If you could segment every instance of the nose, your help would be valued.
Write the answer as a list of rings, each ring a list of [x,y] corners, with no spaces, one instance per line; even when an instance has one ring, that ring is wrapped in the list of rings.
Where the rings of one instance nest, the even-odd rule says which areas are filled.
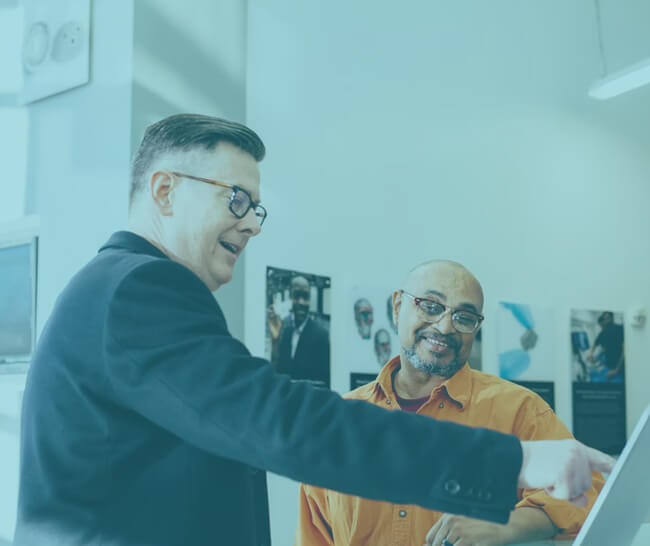
[[[261,227],[256,217],[254,209],[250,208],[246,214],[240,221],[241,230],[250,233],[250,237],[258,235],[261,231]]]
[[[446,309],[440,316],[436,324],[437,330],[442,334],[450,334],[455,332],[451,317],[451,309]]]

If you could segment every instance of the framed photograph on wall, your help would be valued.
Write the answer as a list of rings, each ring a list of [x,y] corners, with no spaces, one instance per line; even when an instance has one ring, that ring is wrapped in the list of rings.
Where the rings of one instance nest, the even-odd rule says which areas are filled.
[[[266,285],[266,356],[278,372],[288,374],[292,379],[308,381],[317,386],[330,388],[330,292],[331,282],[330,277],[267,266]]]
[[[573,399],[573,433],[576,438],[590,446],[610,454],[620,454],[627,440],[626,429],[625,352],[624,314],[608,310],[572,310],[570,327],[572,391]]]

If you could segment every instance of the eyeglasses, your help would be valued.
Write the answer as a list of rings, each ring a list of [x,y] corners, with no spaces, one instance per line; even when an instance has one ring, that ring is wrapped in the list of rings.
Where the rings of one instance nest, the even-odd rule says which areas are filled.
[[[254,210],[255,216],[260,226],[262,226],[267,216],[267,210],[261,205],[253,201],[249,192],[241,187],[227,184],[214,180],[190,175],[178,172],[170,171],[175,176],[190,179],[210,184],[221,187],[233,189],[229,201],[229,210],[235,216],[240,219],[244,217],[250,209]]]
[[[419,318],[425,322],[436,323],[440,321],[445,314],[451,313],[451,322],[455,329],[460,333],[472,333],[476,331],[484,319],[483,315],[464,309],[453,309],[431,299],[417,297],[401,289],[401,293],[412,299],[417,309]]]

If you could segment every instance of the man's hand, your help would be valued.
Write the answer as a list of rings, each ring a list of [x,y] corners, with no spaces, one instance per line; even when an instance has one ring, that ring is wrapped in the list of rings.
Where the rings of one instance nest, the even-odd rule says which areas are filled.
[[[424,546],[439,546],[450,543],[456,546],[485,546],[503,544],[504,540],[502,533],[505,526],[493,523],[451,514],[443,514],[442,516],[431,529],[426,536],[426,542]]]
[[[551,519],[542,509],[529,507],[520,507],[512,511],[507,524],[501,525],[465,517],[446,514],[433,526],[427,535],[425,546],[451,543],[455,546],[476,546],[517,543],[548,539],[555,536],[558,530]]]
[[[268,325],[271,337],[274,342],[279,338],[282,326],[282,321],[280,317],[276,314],[274,309],[272,305],[268,307],[267,313]]]
[[[587,506],[587,498],[584,493],[591,487],[591,471],[611,472],[616,460],[601,452],[572,439],[553,441],[522,441],[523,461],[518,482],[518,488],[544,488],[547,494],[559,499],[568,500],[577,506]]]

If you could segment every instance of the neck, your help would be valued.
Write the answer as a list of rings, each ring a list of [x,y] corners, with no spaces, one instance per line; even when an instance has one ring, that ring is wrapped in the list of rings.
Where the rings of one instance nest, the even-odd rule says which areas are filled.
[[[127,230],[145,239],[154,246],[158,248],[162,252],[171,258],[172,254],[165,246],[162,242],[164,238],[163,239],[162,227],[159,221],[143,220],[143,215],[139,210],[132,210],[129,216],[127,226]]]
[[[396,394],[402,398],[411,399],[423,398],[429,396],[433,390],[444,382],[448,378],[439,376],[433,376],[421,370],[416,369],[404,355],[400,356],[401,366],[395,376],[393,386]]]
[[[129,217],[127,225],[127,230],[143,238],[162,252],[172,260],[185,266],[196,274],[206,285],[210,291],[214,291],[218,289],[220,285],[212,286],[201,276],[191,262],[183,259],[177,254],[170,249],[168,245],[164,243],[165,239],[161,223],[158,219],[150,220],[143,220],[140,215],[136,213],[132,213]]]
[[[309,315],[306,316],[300,321],[297,320],[294,313],[294,326],[295,328],[299,328],[303,326],[303,324],[305,324],[309,317]]]

